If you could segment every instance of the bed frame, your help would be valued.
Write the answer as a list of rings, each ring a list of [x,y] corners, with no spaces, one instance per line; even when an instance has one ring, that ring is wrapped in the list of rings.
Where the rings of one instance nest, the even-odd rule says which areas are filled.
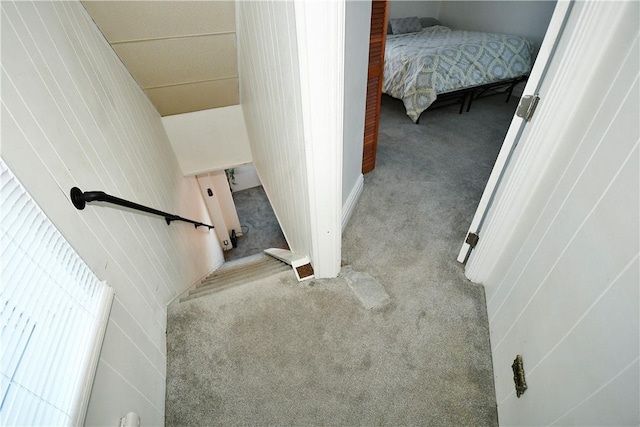
[[[460,105],[459,114],[463,114],[466,104],[466,112],[469,112],[474,99],[478,99],[485,96],[495,95],[501,92],[496,92],[497,89],[504,89],[507,94],[505,102],[509,102],[514,89],[517,84],[527,81],[529,75],[523,75],[513,79],[500,81],[472,87],[469,87],[454,91],[438,95],[436,100],[425,112],[431,109],[443,107],[458,104]],[[419,124],[419,117],[415,124]]]

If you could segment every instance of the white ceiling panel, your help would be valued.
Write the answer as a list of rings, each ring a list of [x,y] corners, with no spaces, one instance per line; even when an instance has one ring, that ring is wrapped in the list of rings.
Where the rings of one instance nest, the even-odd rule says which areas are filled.
[[[118,56],[162,116],[171,115],[238,104],[239,100],[235,24],[235,1],[201,1],[132,1],[128,0],[110,1],[87,0],[82,3]]]
[[[236,78],[166,87],[144,90],[148,97],[159,112],[161,116],[165,116],[233,105],[239,104],[238,79]]]
[[[116,43],[124,41],[166,38],[189,35],[218,33],[223,32],[235,32],[235,3],[230,1],[102,1],[89,0],[82,3],[110,43]]]
[[[143,89],[155,87],[237,76],[237,62],[235,33],[223,35],[167,39],[151,41],[129,43],[113,45],[113,48]]]

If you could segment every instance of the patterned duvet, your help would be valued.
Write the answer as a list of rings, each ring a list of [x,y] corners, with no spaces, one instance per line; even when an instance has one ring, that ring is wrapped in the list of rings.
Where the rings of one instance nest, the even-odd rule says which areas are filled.
[[[430,106],[439,94],[517,77],[529,72],[531,68],[532,46],[529,41],[519,36],[455,30],[442,26],[425,27],[421,32],[387,36],[384,70],[383,92],[403,101],[408,115],[416,123],[420,114]]]

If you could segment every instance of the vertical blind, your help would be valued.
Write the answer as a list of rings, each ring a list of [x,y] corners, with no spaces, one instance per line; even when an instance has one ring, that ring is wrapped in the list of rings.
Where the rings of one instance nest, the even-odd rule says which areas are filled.
[[[0,425],[82,425],[113,297],[113,290],[98,279],[54,226],[0,158],[0,230],[1,234],[0,255],[0,374]]]

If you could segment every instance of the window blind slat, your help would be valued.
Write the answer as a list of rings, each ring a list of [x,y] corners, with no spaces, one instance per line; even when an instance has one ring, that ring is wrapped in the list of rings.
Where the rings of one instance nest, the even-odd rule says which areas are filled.
[[[65,324],[61,328],[56,350],[57,358],[68,360],[70,367],[76,367],[73,363],[73,357],[74,353],[80,353],[84,351],[74,351],[73,347],[74,341],[73,335],[85,336],[84,326],[87,314],[73,304],[67,302],[67,308],[65,311]],[[56,369],[57,367],[50,362],[50,377],[42,393],[46,400],[54,403],[56,406],[61,405],[69,398],[65,391],[70,387],[75,388],[78,381],[78,370],[74,368],[72,369]]]
[[[114,292],[96,277],[32,199],[1,159],[0,161],[0,233],[0,252],[2,256],[0,285],[0,336],[2,342],[0,360],[0,423],[18,425],[69,425],[82,423]]]

